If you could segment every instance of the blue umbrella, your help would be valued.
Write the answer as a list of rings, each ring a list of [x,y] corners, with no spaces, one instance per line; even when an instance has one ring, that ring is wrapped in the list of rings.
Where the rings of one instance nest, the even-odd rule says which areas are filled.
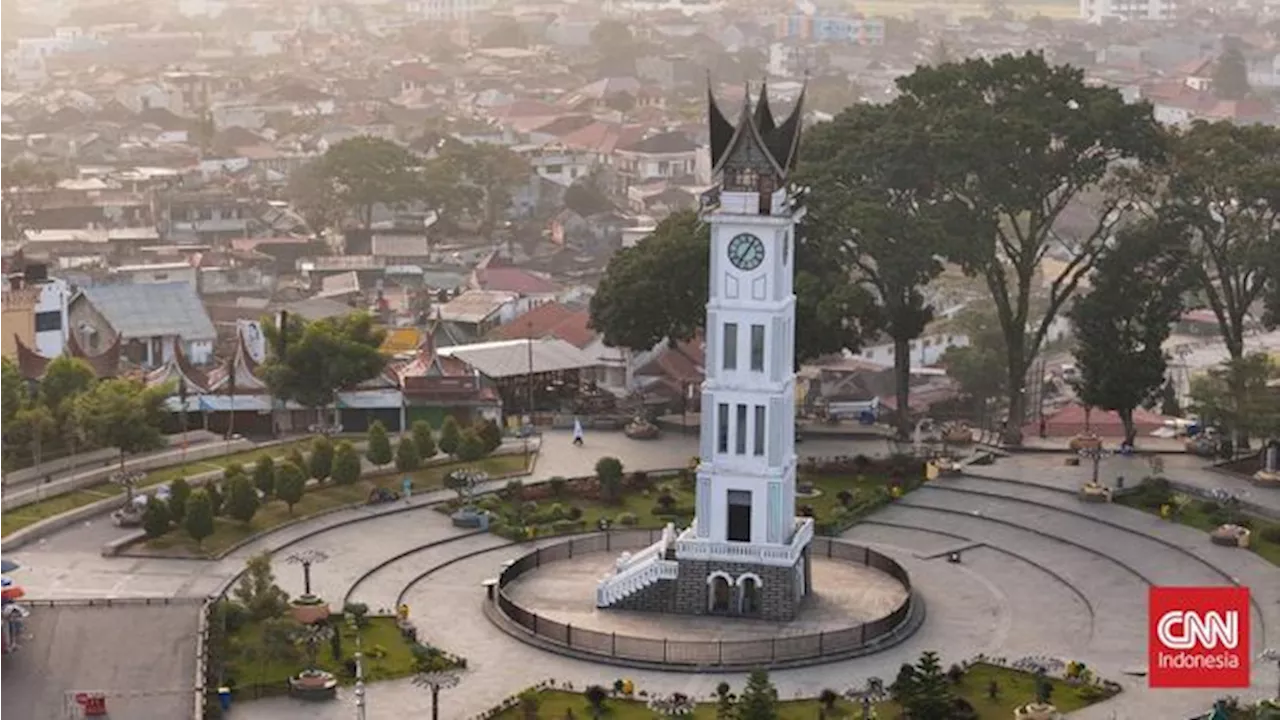
[[[0,573],[9,573],[21,568],[21,566],[17,563],[11,560],[5,558],[0,560]]]

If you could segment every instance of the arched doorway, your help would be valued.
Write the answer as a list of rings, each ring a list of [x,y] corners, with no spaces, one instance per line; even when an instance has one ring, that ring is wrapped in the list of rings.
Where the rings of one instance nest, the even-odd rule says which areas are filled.
[[[755,576],[745,575],[739,579],[738,590],[738,612],[742,615],[757,615],[760,611],[760,582]]]
[[[729,579],[722,575],[715,575],[708,579],[708,610],[713,613],[729,613],[730,607],[731,589]]]

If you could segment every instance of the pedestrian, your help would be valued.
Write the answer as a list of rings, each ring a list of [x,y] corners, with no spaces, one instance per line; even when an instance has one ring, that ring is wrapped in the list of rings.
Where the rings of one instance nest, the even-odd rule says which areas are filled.
[[[573,445],[580,447],[584,445],[584,431],[580,419],[575,418],[573,432]]]

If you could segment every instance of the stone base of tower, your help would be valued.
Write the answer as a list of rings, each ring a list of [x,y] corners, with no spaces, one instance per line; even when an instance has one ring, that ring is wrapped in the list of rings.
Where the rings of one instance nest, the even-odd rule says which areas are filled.
[[[611,608],[637,611],[752,618],[776,621],[789,621],[796,617],[811,589],[811,573],[807,548],[794,566],[783,566],[709,560],[677,560],[679,568],[677,578],[660,580],[638,590],[612,604]]]

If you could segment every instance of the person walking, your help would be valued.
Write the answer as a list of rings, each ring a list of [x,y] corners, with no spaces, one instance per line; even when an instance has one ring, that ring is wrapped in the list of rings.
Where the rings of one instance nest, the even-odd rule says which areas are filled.
[[[580,419],[575,418],[573,432],[573,445],[580,447],[584,445],[584,431]]]

